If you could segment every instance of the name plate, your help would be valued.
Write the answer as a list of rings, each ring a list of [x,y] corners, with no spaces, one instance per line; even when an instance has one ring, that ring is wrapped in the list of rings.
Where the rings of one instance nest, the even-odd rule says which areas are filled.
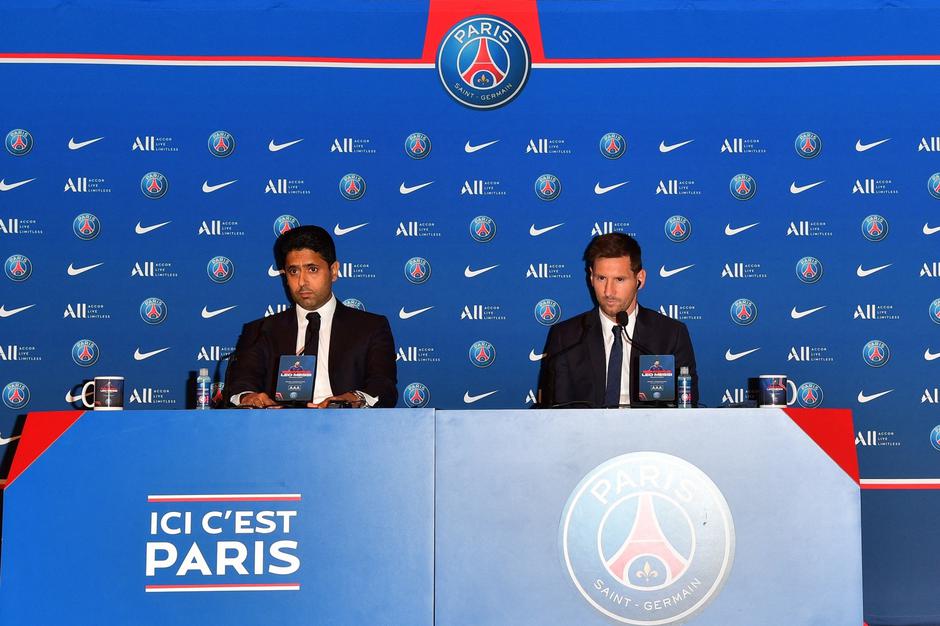
[[[279,402],[308,402],[312,401],[316,367],[316,356],[308,355],[282,355],[279,361],[278,375],[275,393],[275,400]]]
[[[666,402],[675,400],[675,355],[640,355],[639,359],[638,400],[645,402]]]

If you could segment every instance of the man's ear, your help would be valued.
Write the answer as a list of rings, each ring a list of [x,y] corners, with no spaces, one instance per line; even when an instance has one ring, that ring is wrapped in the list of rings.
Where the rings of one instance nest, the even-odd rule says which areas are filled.
[[[643,288],[646,281],[646,273],[645,269],[641,269],[637,274],[638,286],[638,290]]]
[[[339,262],[335,261],[330,265],[331,277],[332,282],[336,282],[338,278]]]

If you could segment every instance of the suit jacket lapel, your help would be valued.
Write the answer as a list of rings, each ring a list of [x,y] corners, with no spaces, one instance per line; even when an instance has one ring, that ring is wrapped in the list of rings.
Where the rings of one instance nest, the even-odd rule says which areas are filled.
[[[606,366],[604,340],[602,333],[602,327],[599,317],[599,309],[595,308],[587,314],[585,325],[586,340],[591,368],[591,375],[594,397],[592,401],[595,406],[603,406],[606,387]]]
[[[328,361],[330,385],[334,394],[347,391],[339,391],[339,387],[349,386],[342,384],[344,372],[341,362],[341,357],[349,348],[348,341],[349,337],[343,330],[347,316],[348,308],[337,299],[331,328],[329,353],[326,357]]]
[[[635,311],[636,320],[633,333],[634,345],[631,346],[630,357],[630,393],[631,403],[635,401],[638,391],[639,369],[639,357],[643,350],[637,346],[645,343],[643,337],[647,334],[648,312],[638,304]]]

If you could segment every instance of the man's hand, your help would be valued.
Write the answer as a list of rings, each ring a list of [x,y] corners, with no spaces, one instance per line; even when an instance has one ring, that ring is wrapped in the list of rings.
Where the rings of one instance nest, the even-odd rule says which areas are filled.
[[[360,408],[363,406],[363,402],[358,395],[352,392],[347,392],[343,394],[329,397],[319,403],[308,403],[308,408],[327,408],[331,401],[349,401],[353,408]]]
[[[256,408],[281,408],[281,406],[276,403],[264,392],[258,393],[248,393],[241,397],[239,404],[241,406],[246,406]]]

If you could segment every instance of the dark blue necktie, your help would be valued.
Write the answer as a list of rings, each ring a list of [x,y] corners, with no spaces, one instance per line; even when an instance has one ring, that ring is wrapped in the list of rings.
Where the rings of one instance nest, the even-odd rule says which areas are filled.
[[[623,349],[621,333],[622,327],[618,325],[613,326],[614,341],[610,353],[607,370],[607,378],[605,398],[604,403],[606,407],[618,407],[620,403],[621,389],[621,381],[623,357]]]

